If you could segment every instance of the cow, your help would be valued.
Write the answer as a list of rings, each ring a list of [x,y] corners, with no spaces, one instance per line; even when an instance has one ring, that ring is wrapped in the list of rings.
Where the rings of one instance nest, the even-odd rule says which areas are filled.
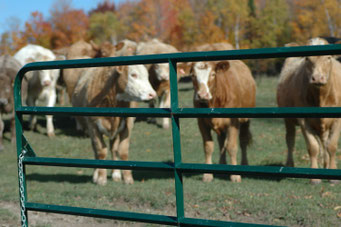
[[[75,88],[72,99],[72,105],[75,107],[136,107],[136,101],[145,101],[150,100],[156,97],[156,93],[151,86],[148,80],[148,72],[144,65],[133,65],[131,66],[126,66],[91,68],[85,71],[83,75],[78,82]],[[120,159],[124,160],[128,160],[129,141],[134,122],[134,118],[130,117],[86,117],[87,126],[96,159],[105,160],[107,155],[107,147],[104,141],[104,136],[108,137],[110,142],[109,149],[112,152],[114,160]],[[106,169],[95,169],[93,176],[93,182],[100,185],[105,185],[107,181],[107,174]],[[134,183],[131,170],[123,170],[123,178],[125,183],[130,184]],[[112,177],[115,182],[121,180],[121,172],[115,169],[112,173]]]
[[[287,59],[281,71],[277,89],[277,103],[279,107],[335,107],[341,105],[341,64],[330,55],[323,56],[297,57]],[[336,169],[336,153],[341,126],[341,119],[327,118],[284,118],[286,130],[286,142],[288,150],[286,165],[292,167],[294,166],[293,151],[294,153],[295,137],[296,132],[295,126],[300,126],[303,135],[306,143],[311,162],[310,164],[311,168],[318,168],[318,158],[319,152],[324,158],[323,166],[326,168]],[[326,41],[315,37],[315,39],[308,40],[307,45],[320,45]],[[321,179],[311,179],[312,184],[320,183]]]
[[[151,64],[147,66],[149,74],[149,80],[152,86],[157,93],[157,96],[159,100],[159,108],[170,108],[170,93],[169,70],[169,63],[162,63],[160,64]],[[156,39],[146,42],[141,42],[137,45],[136,54],[139,55],[160,54],[169,53],[173,53],[180,52],[176,48],[168,44],[163,43]],[[169,118],[162,118],[162,127],[166,129],[169,128]],[[150,102],[150,107],[155,107],[155,100]]]
[[[193,100],[195,108],[228,108],[255,107],[256,84],[249,69],[242,61],[236,60],[228,60],[230,61],[206,62],[197,62],[192,64],[191,72],[194,89],[194,98]],[[212,155],[214,148],[214,144],[211,133],[212,129],[217,135],[220,151],[220,164],[226,164],[226,151],[230,157],[230,162],[233,166],[237,164],[238,138],[242,153],[242,165],[248,165],[247,154],[247,147],[250,143],[252,139],[251,133],[249,129],[250,120],[246,118],[197,118],[199,128],[203,141],[206,164],[212,164]],[[203,182],[209,182],[213,180],[213,175],[205,173],[203,176]],[[231,182],[241,182],[241,176],[237,175],[230,175]]]
[[[40,70],[26,73],[25,78],[26,76],[28,87],[27,98],[26,102],[28,106],[36,106],[38,102],[44,102],[49,107],[54,107],[56,100],[56,84],[61,70],[56,69],[54,70]],[[39,61],[52,61],[56,59],[56,57],[51,50],[50,50],[38,45],[29,44],[19,50],[14,56],[22,65],[32,62]],[[55,136],[54,130],[53,119],[53,115],[46,115],[47,123],[47,134],[50,138]],[[36,116],[31,115],[29,123],[31,129],[36,129]]]
[[[0,151],[4,149],[3,144],[4,123],[2,119],[2,114],[10,114],[10,120],[11,142],[14,143],[15,141],[15,127],[14,114],[14,110],[13,103],[14,105],[13,94],[13,84],[17,73],[22,66],[17,60],[12,57],[8,55],[0,56]],[[26,94],[26,85],[24,79],[22,87],[22,96],[24,97]]]

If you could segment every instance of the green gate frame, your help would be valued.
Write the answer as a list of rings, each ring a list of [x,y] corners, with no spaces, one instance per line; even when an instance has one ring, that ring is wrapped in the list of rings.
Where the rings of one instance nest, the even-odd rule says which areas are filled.
[[[326,107],[322,108],[312,107],[300,108],[296,107],[286,108],[258,108],[178,108],[178,99],[177,77],[176,63],[181,62],[210,61],[244,59],[257,59],[304,56],[341,54],[341,45],[307,46],[238,50],[204,52],[197,52],[136,56],[73,60],[29,63],[18,72],[14,87],[16,133],[20,200],[21,212],[21,222],[24,227],[28,225],[27,211],[38,211],[110,219],[181,226],[193,225],[202,226],[228,226],[257,225],[249,223],[240,223],[190,218],[184,216],[183,173],[215,173],[303,178],[341,179],[341,170],[303,168],[227,165],[213,164],[209,165],[205,164],[183,163],[181,159],[180,132],[180,118],[217,117],[223,117],[234,118],[238,117],[257,118],[310,117],[323,117],[332,118],[341,117],[341,107]],[[32,115],[56,115],[61,116],[65,115],[94,116],[141,116],[166,117],[171,118],[174,159],[174,163],[154,162],[122,161],[50,158],[37,157],[23,134],[23,115]],[[104,210],[36,203],[28,202],[27,196],[25,168],[28,165],[94,168],[121,169],[161,171],[174,172],[176,196],[176,216],[170,216],[140,213]],[[84,108],[62,107],[34,107],[22,106],[21,97],[21,83],[25,73],[30,71],[41,70],[92,67],[143,64],[150,64],[153,63],[169,63],[170,69],[171,108],[160,109],[140,108]]]

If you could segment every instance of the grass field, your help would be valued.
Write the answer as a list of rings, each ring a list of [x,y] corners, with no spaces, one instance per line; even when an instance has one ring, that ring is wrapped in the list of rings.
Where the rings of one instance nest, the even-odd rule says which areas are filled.
[[[325,181],[318,185],[310,185],[308,179],[283,179],[244,177],[241,183],[230,183],[228,176],[219,175],[210,183],[202,183],[200,174],[193,174],[184,176],[185,216],[191,217],[240,222],[295,226],[341,226],[341,191],[340,184],[335,185]],[[155,214],[176,215],[175,194],[173,175],[161,172],[134,171],[135,184],[127,185],[109,180],[107,186],[97,186],[91,182],[93,170],[84,168],[67,168],[28,166],[27,171],[28,200],[31,202],[126,211],[143,212]],[[92,159],[93,155],[89,139],[76,134],[73,120],[69,118],[55,118],[56,138],[50,139],[45,135],[45,118],[39,118],[40,126],[38,132],[25,131],[25,135],[38,156],[49,157],[81,158]],[[253,143],[249,148],[248,156],[250,165],[260,166],[283,165],[286,158],[285,131],[282,119],[252,119],[251,128]],[[173,161],[171,130],[165,130],[142,119],[138,119],[133,130],[129,159],[139,161]],[[0,193],[0,226],[19,226],[17,169],[15,147],[9,141],[9,132],[5,132],[5,151],[0,153],[1,166]],[[120,225],[149,226],[151,225],[58,215],[48,215],[44,213],[28,212],[31,226],[107,226]],[[182,156],[184,162],[204,163],[204,156],[202,142],[195,119],[180,119]],[[276,106],[275,93],[277,78],[257,77],[257,106],[263,107]],[[297,167],[309,167],[309,159],[301,133],[297,130],[295,161]],[[191,83],[180,83],[179,87],[180,107],[192,107],[193,92]],[[214,155],[214,163],[218,163],[217,143]],[[341,156],[339,152],[338,157],[340,163]]]

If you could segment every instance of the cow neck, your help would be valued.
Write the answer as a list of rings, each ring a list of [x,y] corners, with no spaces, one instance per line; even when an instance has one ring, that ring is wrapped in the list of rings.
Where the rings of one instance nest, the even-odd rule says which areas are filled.
[[[111,73],[111,75],[106,78],[97,78],[100,79],[106,79],[102,81],[104,85],[100,92],[94,97],[90,103],[89,107],[116,107],[117,102],[116,98],[116,94],[119,74],[115,71],[116,72]]]
[[[213,81],[212,85],[210,86],[209,87],[212,97],[212,98],[209,102],[209,107],[213,107],[218,108],[228,107],[228,105],[231,101],[230,86],[227,73],[226,72],[224,73],[218,73]]]

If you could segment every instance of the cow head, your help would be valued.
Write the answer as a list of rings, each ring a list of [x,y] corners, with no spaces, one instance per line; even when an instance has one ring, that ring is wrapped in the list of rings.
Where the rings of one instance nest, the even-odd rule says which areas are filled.
[[[314,56],[306,57],[305,60],[305,68],[307,71],[307,75],[309,75],[309,83],[315,86],[322,86],[327,84],[329,80],[330,75],[332,71],[332,60],[333,60],[332,56],[327,55],[329,56]]]
[[[169,64],[167,63],[162,63],[158,64],[153,64],[150,69],[149,71],[153,70],[156,76],[156,77],[159,81],[168,80],[169,80]]]
[[[7,113],[11,111],[12,107],[12,82],[10,78],[5,74],[1,72],[0,75],[0,112],[4,112]]]
[[[141,65],[132,65],[128,66],[118,66],[115,71],[119,74],[118,81],[119,90],[117,95],[117,99],[123,101],[147,101],[152,99],[156,97],[156,93],[149,82],[147,70],[145,66]]]
[[[59,76],[59,70],[39,70],[41,71],[37,71],[39,78],[40,83],[42,87],[47,87],[55,84]]]

